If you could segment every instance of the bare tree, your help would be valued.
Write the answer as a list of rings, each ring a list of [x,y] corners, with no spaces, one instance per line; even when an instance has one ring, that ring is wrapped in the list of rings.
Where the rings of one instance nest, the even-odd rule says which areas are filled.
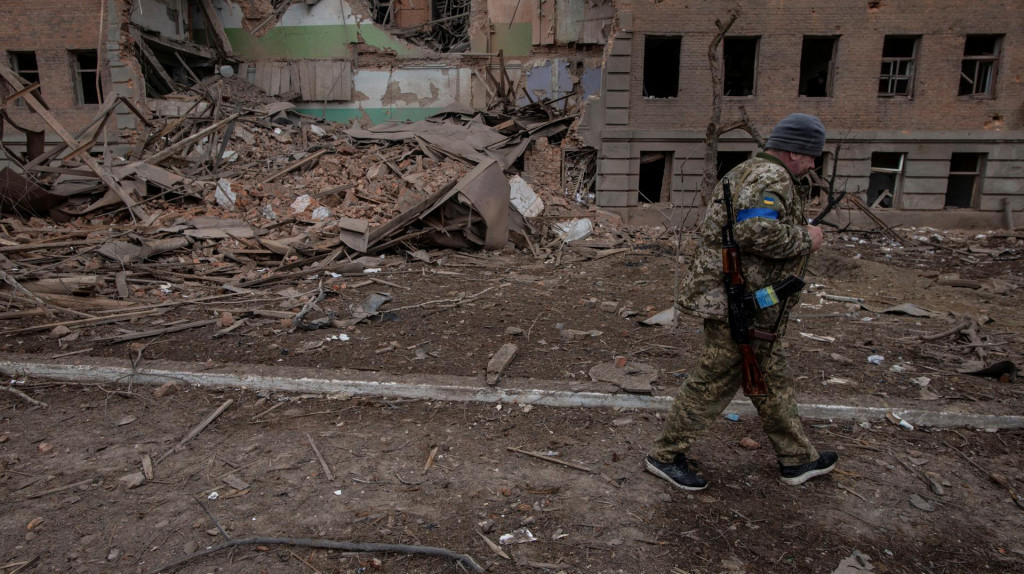
[[[740,118],[723,126],[722,121],[722,104],[724,81],[724,69],[723,58],[720,54],[720,48],[728,31],[740,16],[740,12],[738,8],[730,10],[726,22],[716,19],[715,24],[718,30],[708,48],[708,57],[712,79],[712,113],[706,131],[705,146],[705,157],[701,195],[702,205],[706,205],[710,200],[711,193],[717,182],[717,164],[718,144],[720,136],[730,131],[741,129],[747,132],[762,147],[764,143],[764,139],[750,121],[743,106],[739,106]]]

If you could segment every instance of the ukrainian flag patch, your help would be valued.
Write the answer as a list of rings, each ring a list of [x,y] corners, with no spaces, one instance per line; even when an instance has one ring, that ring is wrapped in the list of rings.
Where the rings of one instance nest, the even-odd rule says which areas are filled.
[[[763,204],[769,206],[773,206],[776,204],[777,200],[772,196],[766,196],[763,200]]]

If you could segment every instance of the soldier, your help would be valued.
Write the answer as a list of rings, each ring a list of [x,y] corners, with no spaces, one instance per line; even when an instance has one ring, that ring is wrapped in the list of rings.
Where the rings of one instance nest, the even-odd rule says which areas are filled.
[[[804,207],[806,191],[795,180],[811,169],[824,148],[825,130],[820,119],[799,112],[783,119],[774,127],[762,153],[734,168],[725,177],[731,180],[735,210],[734,235],[742,254],[742,272],[750,292],[776,283],[792,274],[800,275],[808,257],[822,246],[823,236],[820,227],[805,225]],[[680,303],[685,311],[704,319],[705,346],[697,368],[680,388],[665,424],[645,462],[646,470],[685,491],[704,490],[709,483],[695,472],[687,462],[686,452],[713,419],[721,414],[742,384],[741,353],[730,335],[723,278],[722,253],[722,227],[726,217],[721,181],[715,188],[700,229],[700,240],[681,290]],[[775,342],[754,340],[754,351],[767,382],[768,396],[751,398],[777,456],[782,482],[796,486],[813,477],[831,473],[839,459],[835,452],[817,452],[802,430],[791,378],[781,344],[789,309],[797,304],[798,294],[783,302],[757,311],[752,321],[757,329],[770,331],[779,326]]]

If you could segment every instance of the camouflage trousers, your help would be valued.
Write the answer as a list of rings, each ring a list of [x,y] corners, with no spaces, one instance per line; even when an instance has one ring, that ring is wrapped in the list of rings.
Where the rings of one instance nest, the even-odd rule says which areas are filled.
[[[737,344],[731,339],[728,323],[707,318],[704,322],[705,345],[698,367],[678,391],[667,419],[650,455],[663,462],[671,462],[677,453],[686,453],[706,427],[722,413],[742,385],[741,357]],[[755,352],[765,376],[769,395],[752,400],[779,462],[784,465],[800,465],[816,460],[819,455],[804,433],[799,419],[793,384],[779,340],[775,345],[762,341],[755,341]]]

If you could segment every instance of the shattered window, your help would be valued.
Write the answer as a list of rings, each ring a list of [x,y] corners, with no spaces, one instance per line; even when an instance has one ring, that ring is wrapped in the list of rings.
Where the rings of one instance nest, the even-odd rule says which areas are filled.
[[[1001,36],[987,35],[968,35],[966,39],[960,77],[959,95],[966,96],[994,97],[994,90],[1001,40]]]
[[[70,52],[73,72],[73,78],[75,101],[76,105],[96,104],[100,103],[102,88],[100,84],[97,52],[94,50],[89,51],[76,51]]]
[[[799,95],[807,97],[828,97],[832,95],[833,70],[837,40],[833,37],[805,37],[803,40],[799,86]]]
[[[912,96],[913,81],[916,55],[919,38],[906,36],[887,36],[884,41],[878,94],[882,97]]]
[[[750,96],[755,94],[758,44],[758,37],[730,37],[725,39],[723,43],[724,77],[724,96]]]
[[[945,207],[960,208],[969,208],[976,205],[985,155],[977,153],[952,153],[945,199]]]
[[[681,37],[677,36],[645,36],[643,83],[643,96],[651,98],[674,98],[678,96],[680,59]]]
[[[871,164],[868,188],[866,194],[868,204],[872,208],[882,207],[887,208],[893,208],[904,166],[905,154],[898,152],[874,152],[871,156]]]
[[[29,84],[35,83],[40,81],[40,76],[35,52],[28,51],[24,52],[9,52],[10,67],[24,79]],[[20,106],[25,105],[23,98],[18,98],[15,105]],[[34,91],[37,96],[41,94],[41,88]]]

